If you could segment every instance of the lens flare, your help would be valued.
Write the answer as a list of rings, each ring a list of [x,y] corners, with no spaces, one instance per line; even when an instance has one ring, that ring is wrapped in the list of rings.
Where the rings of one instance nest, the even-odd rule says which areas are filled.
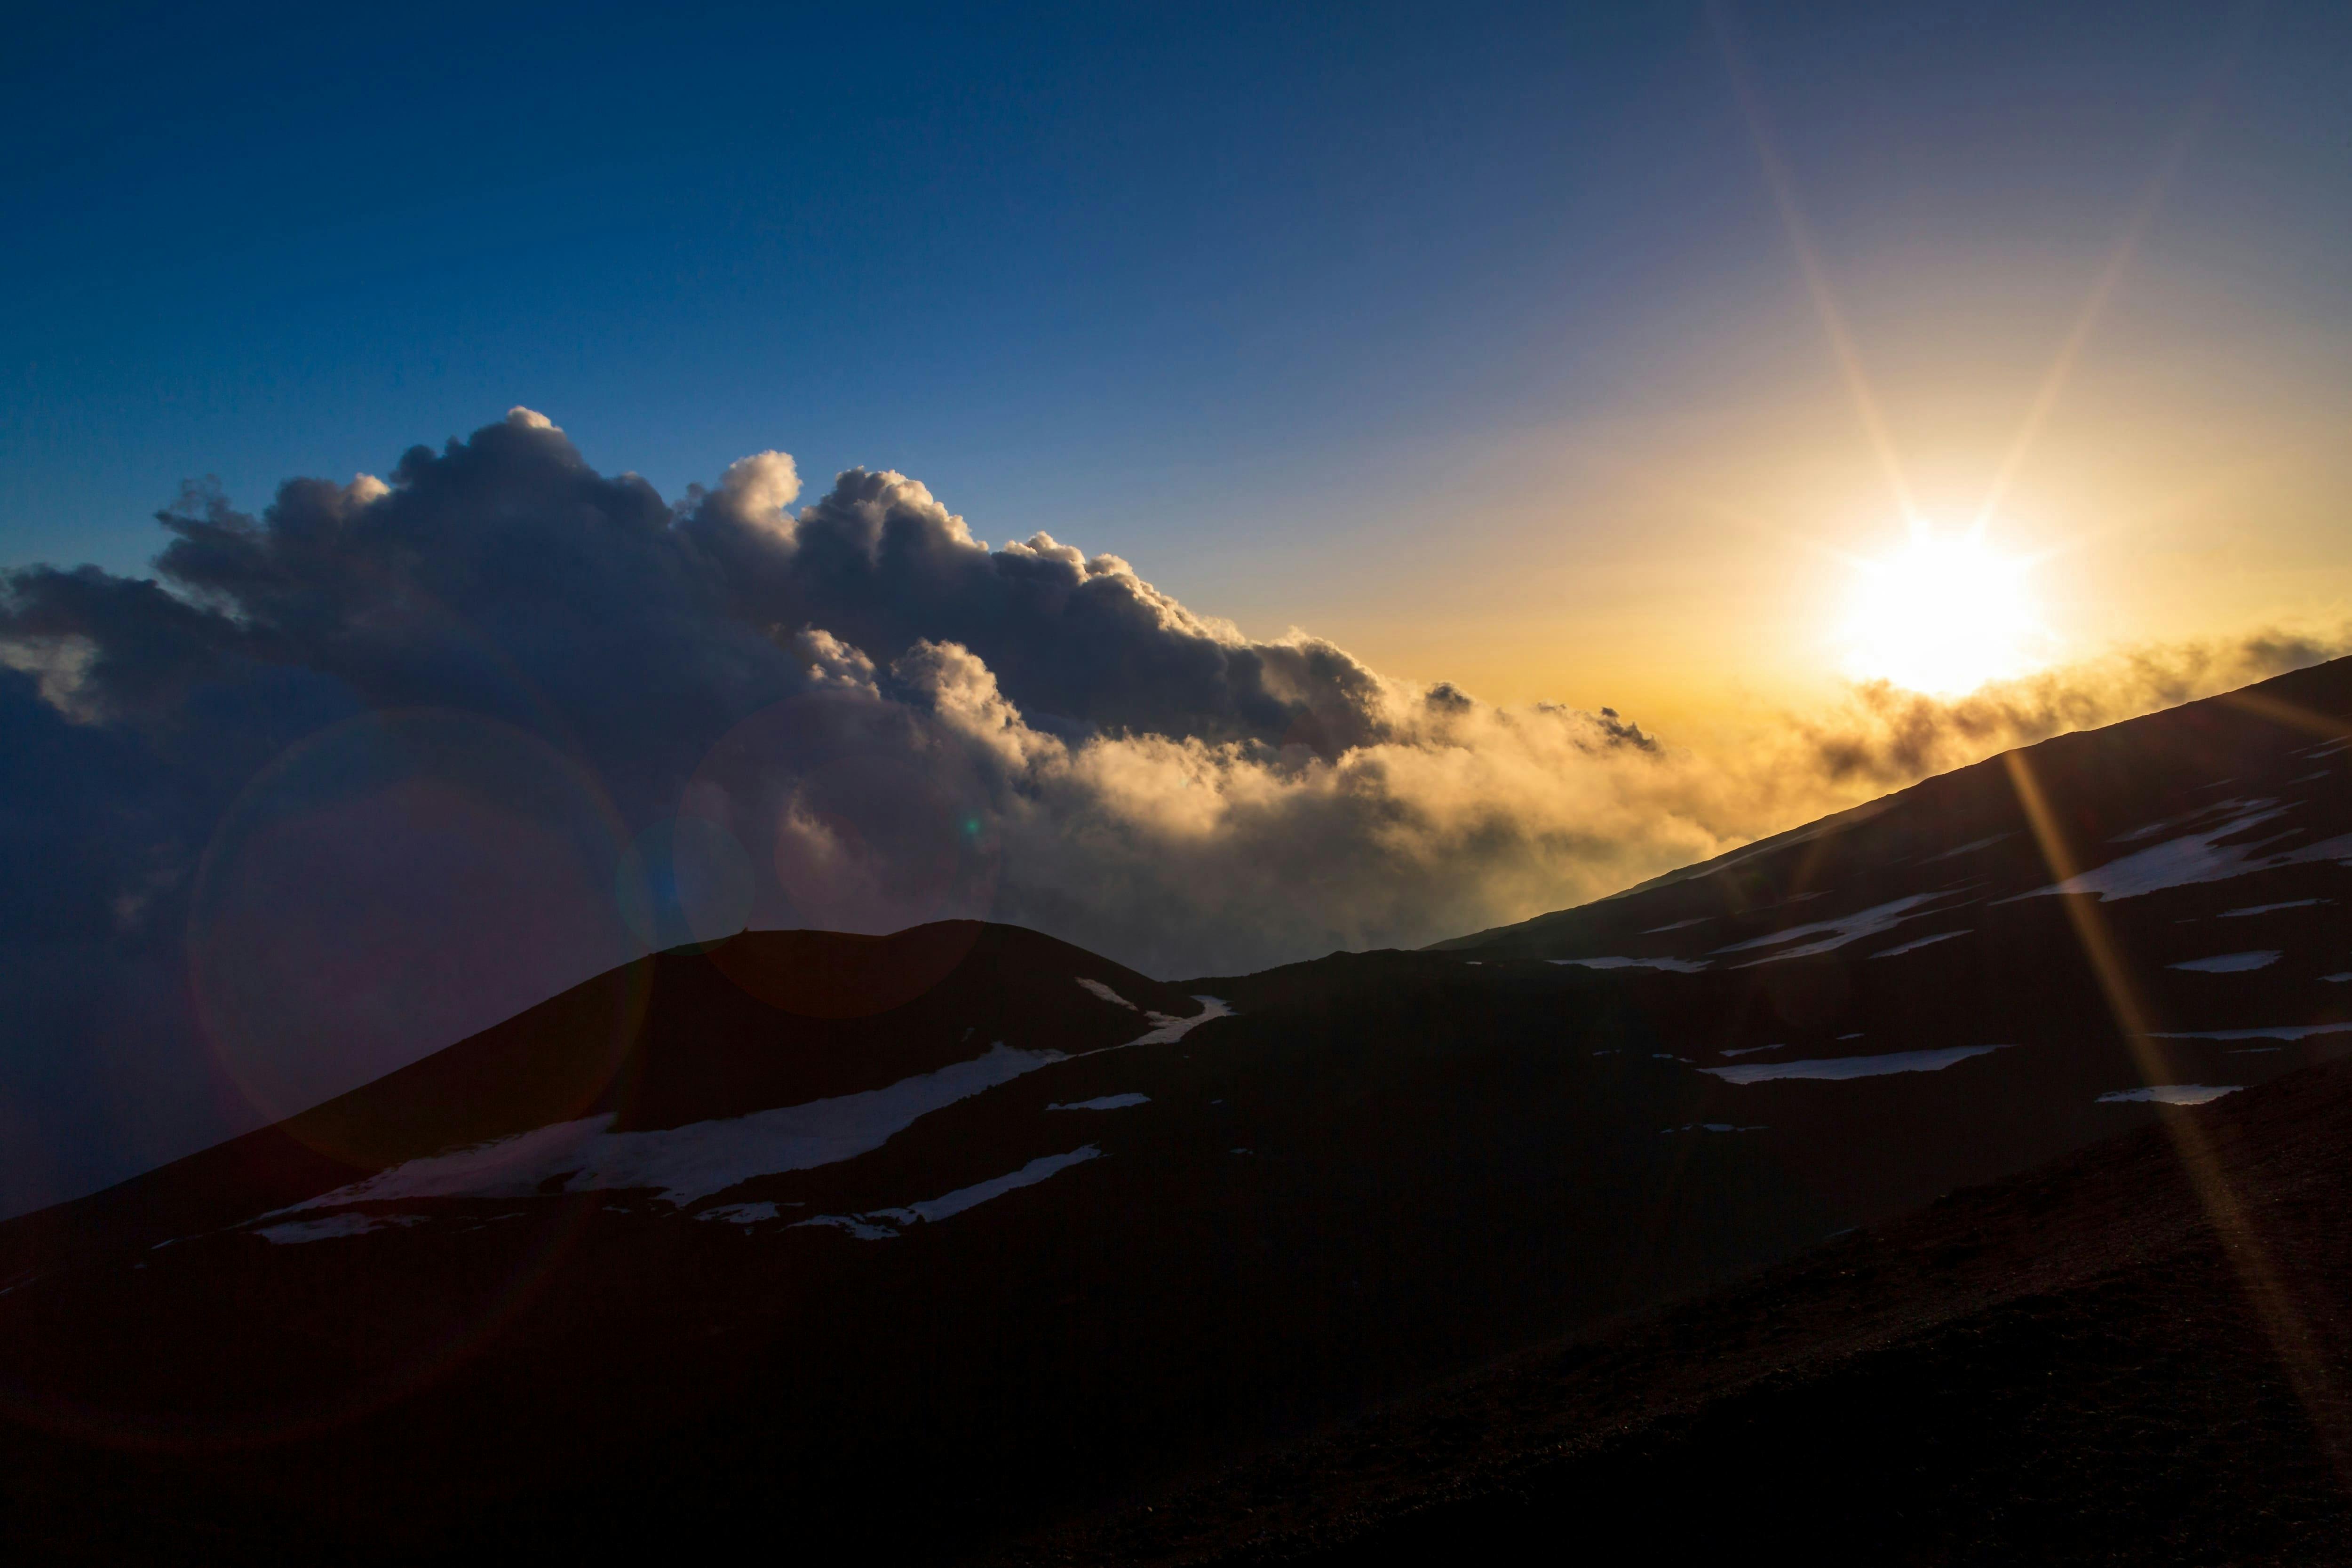
[[[614,883],[621,916],[649,951],[688,947],[707,949],[741,931],[749,922],[757,895],[755,873],[742,847],[724,826],[705,817],[687,816],[659,821],[640,834],[622,858]]]
[[[622,852],[621,823],[595,778],[541,738],[499,721],[447,709],[407,709],[362,714],[308,737],[260,773],[225,816],[198,868],[186,938],[191,998],[223,1079],[266,1119],[356,1141],[320,1148],[363,1169],[406,1153],[396,1131],[300,1114],[631,960],[640,952],[605,893]],[[583,1105],[601,1092],[634,1031],[635,1001],[625,991],[614,995],[610,1017],[582,1021],[583,1049],[557,1101]]]
[[[832,931],[876,936],[947,921],[928,940],[890,949],[891,962],[843,966],[837,949],[772,940],[722,941],[709,948],[713,963],[745,989],[783,1010],[812,1016],[862,1016],[903,1005],[944,978],[967,952],[992,910],[1003,851],[986,809],[987,789],[960,745],[927,716],[888,711],[838,694],[819,692],[789,699],[744,719],[712,749],[685,791],[678,816],[743,853],[755,892],[743,921],[754,932]]]

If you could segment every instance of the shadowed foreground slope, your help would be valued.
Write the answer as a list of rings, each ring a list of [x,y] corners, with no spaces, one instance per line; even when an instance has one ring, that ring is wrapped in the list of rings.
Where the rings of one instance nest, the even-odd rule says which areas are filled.
[[[2310,1069],[2079,1152],[2028,1174],[1952,1195],[1919,1214],[1839,1240],[1745,1285],[1510,1365],[1134,1511],[1006,1555],[1006,1563],[1314,1563],[1338,1567],[1583,1555],[1711,1563],[1784,1552],[1853,1563],[2316,1563],[2352,1556],[2352,1066]],[[2203,1184],[2179,1156],[2183,1131],[2214,1156]]]

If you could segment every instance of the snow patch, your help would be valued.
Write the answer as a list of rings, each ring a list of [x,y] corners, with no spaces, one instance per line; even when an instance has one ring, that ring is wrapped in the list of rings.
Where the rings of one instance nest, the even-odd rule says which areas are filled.
[[[1874,958],[1885,958],[1909,952],[1969,932],[1973,928],[1961,929],[1926,936],[1870,955]]]
[[[2136,897],[2168,889],[2228,879],[2284,866],[2328,861],[2352,865],[2352,835],[2344,835],[2292,850],[2260,856],[2257,851],[2285,833],[2256,844],[2224,847],[2220,842],[2287,814],[2288,806],[2246,812],[2210,830],[2168,840],[2058,882],[2000,900],[2003,904],[2032,897],[2093,892],[2103,901]]]
[[[254,1233],[274,1245],[291,1245],[359,1235],[394,1226],[404,1227],[425,1223],[426,1215],[345,1214],[311,1221],[296,1221],[263,1227]]]
[[[2262,969],[2276,962],[2283,955],[2280,951],[2266,950],[2237,952],[2172,963],[2168,968],[2180,971],[2212,973],[2232,973]]]
[[[2257,810],[2278,805],[2275,796],[2230,796],[2162,819],[2113,837],[2108,842],[2117,844],[2143,841],[2226,813]],[[2195,791],[2221,788],[2237,781],[2233,779],[2223,779],[2193,786]]]
[[[1640,934],[1657,934],[1688,928],[1704,923],[1715,918],[1711,916],[1701,916],[1680,921],[1654,928],[1648,928]]]
[[[373,1176],[261,1217],[344,1206],[364,1202],[454,1196],[530,1196],[559,1181],[561,1192],[652,1189],[672,1205],[683,1206],[752,1178],[838,1163],[871,1152],[923,1116],[1066,1058],[1060,1051],[1021,1051],[998,1042],[983,1056],[875,1089],[667,1130],[614,1132],[610,1113],[551,1126],[399,1164]]]
[[[1233,1010],[1227,1003],[1216,997],[1202,994],[1194,998],[1204,1005],[1202,1013],[1185,1018],[1178,1018],[1156,1012],[1146,1012],[1144,1016],[1154,1026],[1144,1034],[1113,1049],[1177,1042],[1193,1029],[1208,1022],[1233,1016]]]
[[[778,1204],[772,1202],[761,1202],[724,1205],[698,1212],[694,1217],[704,1221],[718,1220],[742,1226],[747,1226],[774,1220],[779,1215]]]
[[[1031,1161],[1015,1172],[960,1189],[942,1196],[898,1208],[875,1211],[877,1215],[908,1224],[934,1222],[949,1217],[1012,1191],[1039,1183],[1067,1168],[1100,1157],[1101,1150],[1090,1143],[1063,1154],[1044,1156]]]
[[[1150,1102],[1150,1096],[1139,1092],[1130,1092],[1100,1097],[1084,1101],[1049,1104],[1045,1109],[1049,1110],[1107,1110],[1128,1108]]]
[[[1948,897],[1945,892],[1913,895],[1865,909],[1838,919],[1800,925],[1715,950],[1718,953],[1739,952],[1819,935],[1820,939],[1771,953],[1734,967],[1746,967],[1821,953],[1893,929],[1925,906]]]
[[[1078,984],[1104,1000],[1139,1013],[1151,1026],[1146,1033],[1110,1049],[1176,1042],[1193,1028],[1215,1019],[1233,1016],[1233,1009],[1223,1000],[1203,994],[1193,998],[1203,1005],[1202,1012],[1183,1019],[1153,1010],[1140,1009],[1103,983],[1084,977],[1076,977]],[[1097,1054],[1085,1051],[1080,1056]]]
[[[1919,864],[1926,865],[1960,857],[1990,847],[2015,835],[2006,832],[1977,839],[1921,860]]]
[[[1754,1047],[1734,1048],[1722,1050],[1719,1054],[1727,1058],[1766,1051],[1786,1048],[1785,1044],[1776,1043]]]
[[[2333,903],[2332,900],[2321,898],[2308,898],[2298,900],[2255,905],[2223,911],[2219,918],[2239,918],[2255,916],[2282,910]]]
[[[2152,1038],[2230,1040],[2273,1038],[2289,1040],[2298,1040],[2319,1035],[2352,1031],[2352,1021],[2301,1026],[2280,1026],[2242,1029],[2193,1032],[2154,1032]]]
[[[1559,965],[1571,965],[1601,970],[1633,968],[1646,968],[1682,973],[1695,973],[1706,969],[1708,965],[1706,960],[1692,961],[1671,958],[1640,958],[1615,956],[1584,958],[1555,959],[1547,962]]]
[[[887,1226],[870,1224],[854,1216],[827,1215],[795,1223],[792,1228],[814,1226],[828,1226],[843,1229],[857,1239],[867,1240],[895,1239],[898,1232]]]
[[[899,1207],[881,1209],[854,1215],[822,1215],[796,1223],[795,1227],[827,1226],[845,1229],[858,1239],[876,1240],[896,1237],[904,1227],[921,1223],[936,1223],[1014,1190],[1039,1183],[1069,1167],[1101,1156],[1099,1148],[1090,1144],[1066,1153],[1034,1159],[1018,1171],[951,1192],[940,1197]]]
[[[2194,1105],[2205,1103],[2240,1090],[2243,1086],[2214,1086],[2193,1084],[2169,1084],[2106,1092],[2097,1097],[2098,1103],[2147,1102],[2175,1105]]]
[[[1087,977],[1076,977],[1077,984],[1104,1001],[1127,1008],[1131,1011],[1141,1011],[1135,1005],[1126,999],[1107,984]]]
[[[1836,1058],[1810,1059],[1700,1069],[1733,1084],[1747,1084],[1776,1079],[1841,1079],[1908,1072],[1941,1070],[1959,1061],[2008,1047],[2004,1045],[1985,1045]]]

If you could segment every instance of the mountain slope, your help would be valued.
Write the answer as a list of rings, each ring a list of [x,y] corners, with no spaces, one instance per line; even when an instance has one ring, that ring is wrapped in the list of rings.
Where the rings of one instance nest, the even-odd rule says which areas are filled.
[[[1674,1078],[1591,1055],[1637,1027],[1576,976],[1487,983],[1450,962],[1401,956],[1342,963],[1317,1002],[1234,1016],[1031,933],[987,927],[936,987],[888,1012],[846,1023],[748,1011],[733,1027],[713,956],[657,960],[639,1034],[598,1094],[482,1110],[455,1090],[438,1129],[418,1083],[470,1085],[516,1052],[557,1051],[536,1022],[467,1042],[296,1128],[227,1146],[95,1199],[0,1229],[13,1273],[0,1305],[0,1390],[14,1423],[0,1439],[16,1549],[106,1557],[160,1552],[191,1528],[347,1560],[395,1560],[512,1536],[595,1558],[726,1536],[749,1506],[787,1510],[810,1548],[945,1552],[1263,1436],[1297,1431],[1550,1330],[1734,1276],[1821,1234],[1822,1205],[1738,1149],[1675,1150],[1654,1131],[1687,1096]],[[374,1163],[349,1164],[303,1141],[321,1121],[383,1138]],[[922,1509],[899,1505],[908,1475],[924,1477]]]
[[[1571,1542],[1597,1554],[1707,1562],[1778,1547],[1839,1561],[1906,1563],[2337,1562],[2352,1552],[2352,1067],[2336,1063],[2210,1106],[2168,1112],[2175,1125],[2140,1131],[1825,1247],[1744,1285],[1512,1364],[1129,1512],[1008,1552],[1005,1563],[1308,1563],[1353,1565],[1522,1559]]]
[[[0,1285],[79,1245],[121,1250],[232,1226],[411,1160],[585,1117],[612,1115],[614,1131],[657,1129],[873,1089],[982,1054],[989,1037],[1016,1026],[1034,1049],[1076,1053],[1118,1044],[1134,1034],[1135,1006],[1070,987],[1081,976],[1148,1007],[1191,1016],[1202,1005],[1189,994],[1066,943],[1028,931],[964,921],[924,927],[880,940],[819,932],[747,932],[710,951],[662,953],[585,983],[476,1037],[291,1119],[169,1164],[94,1195],[0,1225]]]
[[[592,1560],[719,1547],[753,1519],[784,1519],[808,1552],[951,1557],[1318,1428],[1540,1342],[1720,1288],[1861,1226],[2174,1115],[2162,1105],[2268,1082],[2350,1045],[2348,662],[1959,772],[1658,885],[1435,952],[1342,954],[1262,973],[1166,985],[1036,933],[959,921],[879,939],[766,932],[622,969],[315,1111],[0,1230],[0,1537],[19,1558],[277,1552],[353,1562],[555,1552]]]

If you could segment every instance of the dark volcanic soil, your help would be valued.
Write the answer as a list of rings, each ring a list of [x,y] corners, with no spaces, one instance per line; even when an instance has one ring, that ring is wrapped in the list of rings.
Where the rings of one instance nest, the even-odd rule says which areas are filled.
[[[2352,1560],[2352,1503],[2345,1464],[2352,1386],[2352,1068],[2328,1065],[2193,1110],[1874,1230],[1846,1237],[1743,1286],[1515,1363],[1173,1496],[1010,1552],[1004,1563],[1311,1563],[1349,1565],[1633,1553],[1651,1560],[1729,1561],[1759,1552],[1885,1563],[2303,1563]]]
[[[2352,988],[2352,659],[2014,753],[1600,902],[1423,952],[1339,954],[1260,973],[1166,984],[1039,933],[955,921],[879,938],[762,931],[630,964],[315,1110],[77,1202],[0,1224],[0,1560],[597,1563],[728,1556],[747,1537],[807,1562],[953,1560],[1273,1452],[1383,1407],[1397,1412],[1172,1503],[1031,1552],[1060,1562],[1347,1552],[1361,1562],[1559,1551],[1711,1557],[1771,1544],[1875,1560],[2312,1561],[2337,1549],[2337,1492],[2309,1427],[2342,1382],[2343,1200]],[[1445,1383],[1570,1336],[1576,1342],[1469,1384]],[[2184,1185],[2184,1146],[2226,1179]]]

